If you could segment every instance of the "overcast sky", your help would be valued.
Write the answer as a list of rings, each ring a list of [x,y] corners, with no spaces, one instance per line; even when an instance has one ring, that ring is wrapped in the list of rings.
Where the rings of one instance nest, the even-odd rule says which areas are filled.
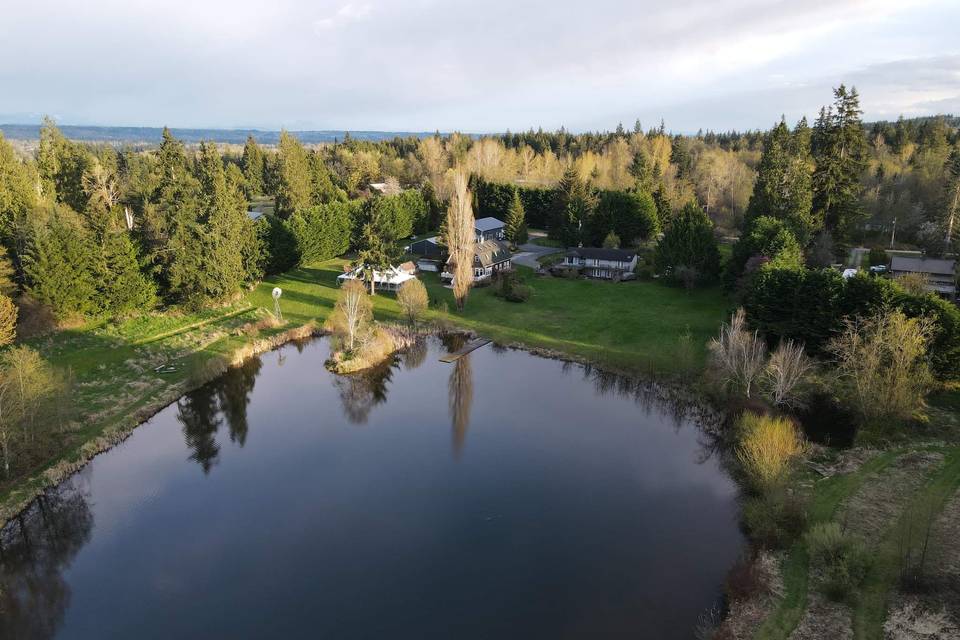
[[[52,114],[60,123],[146,126],[382,130],[500,131],[533,128],[612,129],[620,120],[629,128],[638,117],[646,129],[664,119],[671,130],[767,128],[783,113],[792,121],[831,100],[830,89],[842,82],[858,87],[867,120],[960,111],[960,1],[956,0],[619,0],[402,0],[84,0],[7,0],[0,15],[0,122],[34,122],[43,114]]]

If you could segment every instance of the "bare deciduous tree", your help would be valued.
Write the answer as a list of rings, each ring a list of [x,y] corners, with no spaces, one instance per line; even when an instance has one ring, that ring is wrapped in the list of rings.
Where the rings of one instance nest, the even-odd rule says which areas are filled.
[[[783,340],[771,355],[766,367],[765,375],[769,388],[770,397],[776,406],[796,406],[799,402],[797,391],[800,384],[814,366],[813,360],[805,354],[803,345],[790,340]]]
[[[750,397],[754,384],[764,369],[765,345],[756,332],[750,332],[746,327],[746,314],[742,308],[738,308],[731,318],[731,323],[722,325],[719,337],[712,339],[709,346],[714,364],[722,376],[725,385],[733,387]]]
[[[932,321],[926,318],[908,318],[900,310],[885,313],[880,313],[870,318],[847,322],[844,332],[831,342],[831,350],[835,355],[841,376],[849,382],[850,402],[868,422],[885,418],[908,418],[919,408],[931,386],[932,378],[926,359],[927,350],[933,329]]]
[[[447,213],[446,229],[448,246],[453,276],[453,291],[458,310],[462,311],[473,280],[473,264],[475,253],[475,224],[471,201],[471,194],[467,187],[467,175],[459,169],[453,175],[453,191]]]
[[[349,280],[342,286],[340,295],[335,305],[334,312],[331,316],[330,321],[334,330],[343,342],[348,350],[352,351],[362,338],[368,327],[372,314],[372,302],[366,293],[364,285],[359,280]]]

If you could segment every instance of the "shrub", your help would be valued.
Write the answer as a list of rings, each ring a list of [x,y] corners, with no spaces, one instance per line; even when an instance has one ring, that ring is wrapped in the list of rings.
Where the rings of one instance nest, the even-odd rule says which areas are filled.
[[[785,489],[777,487],[770,490],[761,495],[748,498],[744,502],[742,515],[744,526],[752,539],[766,548],[775,549],[785,548],[798,538],[805,528],[806,516],[804,505],[795,495],[788,494]]]
[[[821,588],[825,595],[836,600],[842,600],[850,596],[863,581],[870,566],[870,558],[866,547],[862,541],[847,533],[835,522],[816,524],[805,536],[811,565],[822,573]]]
[[[751,483],[760,490],[768,490],[780,484],[793,461],[804,452],[805,446],[801,433],[794,422],[790,418],[774,416],[762,416],[752,412],[743,412],[737,423],[738,438],[737,456]]]
[[[864,320],[848,320],[845,331],[830,344],[837,360],[839,372],[846,381],[848,401],[866,421],[873,422],[890,418],[909,418],[922,404],[925,394],[929,391],[932,379],[926,359],[927,348],[933,331],[932,322],[925,318],[907,318],[899,309],[885,314],[881,313]]]
[[[731,387],[749,398],[754,383],[763,370],[766,346],[756,332],[750,332],[746,327],[746,315],[741,307],[732,316],[729,324],[725,324],[721,327],[720,336],[711,340],[709,347],[714,368],[719,374],[725,387]]]
[[[4,346],[13,342],[15,338],[18,312],[18,308],[10,298],[0,293],[0,346]]]
[[[494,295],[510,302],[525,302],[529,297],[531,291],[530,287],[523,283],[520,277],[516,272],[510,271],[501,272],[497,275],[493,284],[493,288]]]
[[[418,318],[428,306],[428,294],[425,286],[420,280],[414,279],[410,279],[402,284],[397,294],[397,301],[410,324],[415,324]]]

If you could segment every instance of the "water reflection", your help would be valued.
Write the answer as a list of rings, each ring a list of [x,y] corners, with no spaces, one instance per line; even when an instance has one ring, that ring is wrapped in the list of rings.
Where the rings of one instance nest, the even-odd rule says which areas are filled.
[[[365,424],[369,417],[370,413],[374,407],[385,402],[387,398],[388,385],[392,378],[396,362],[395,358],[368,370],[348,375],[332,375],[332,381],[338,392],[345,416],[351,424]]]
[[[426,340],[418,340],[414,345],[409,348],[402,354],[401,359],[406,370],[414,370],[420,367],[424,362],[429,352]]]
[[[466,439],[473,399],[473,373],[469,353],[456,360],[453,364],[448,383],[449,399],[449,410],[451,419],[452,439],[452,448],[454,457],[459,459]]]
[[[0,638],[52,638],[63,620],[70,598],[70,589],[61,574],[90,537],[93,521],[81,475],[37,499],[29,509],[0,532]]]
[[[716,459],[704,464],[714,453],[713,439],[680,417],[698,412],[666,389],[589,367],[537,358],[510,348],[482,348],[446,365],[438,358],[465,345],[466,335],[427,340],[382,366],[354,376],[334,376],[322,367],[329,345],[319,339],[299,354],[288,348],[285,364],[271,354],[237,368],[165,410],[123,445],[103,456],[2,532],[0,554],[0,637],[52,637],[59,626],[68,637],[188,636],[201,626],[220,638],[253,635],[341,637],[377,637],[384,619],[410,637],[588,637],[639,633],[669,640],[686,639],[698,612],[713,600],[728,566],[741,550],[735,515],[735,491]],[[250,430],[278,415],[269,437],[248,437]],[[225,435],[255,451],[231,457]],[[424,600],[437,604],[428,618],[415,614]],[[308,487],[305,499],[291,495],[291,487]],[[376,430],[350,427],[369,422]]]
[[[247,410],[256,379],[263,362],[258,358],[251,358],[240,366],[230,368],[217,380],[187,394],[177,402],[177,419],[182,426],[184,440],[191,452],[189,459],[197,462],[206,475],[218,463],[220,447],[216,439],[217,432],[225,419],[228,426],[230,439],[241,446],[245,443],[248,431]]]

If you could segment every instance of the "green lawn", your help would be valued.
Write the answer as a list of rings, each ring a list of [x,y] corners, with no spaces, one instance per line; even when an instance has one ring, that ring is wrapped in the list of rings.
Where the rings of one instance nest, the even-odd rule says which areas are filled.
[[[425,273],[420,277],[428,287],[431,300],[430,316],[476,332],[497,341],[551,349],[624,371],[667,374],[678,373],[677,349],[680,335],[689,329],[695,364],[702,364],[707,341],[715,334],[731,304],[718,289],[687,291],[651,282],[611,283],[607,282],[535,277],[531,270],[521,267],[519,271],[533,291],[526,303],[510,303],[495,297],[490,286],[472,289],[463,313],[456,312],[452,292],[441,285],[436,274]],[[335,277],[342,272],[343,260],[334,260],[312,267],[305,267],[267,280],[248,298],[254,306],[270,306],[269,291],[274,285],[284,289],[282,305],[285,318],[298,322],[327,316],[336,299]],[[379,293],[375,298],[375,317],[390,320],[399,319],[399,312],[392,295]],[[444,302],[448,311],[440,312]]]

